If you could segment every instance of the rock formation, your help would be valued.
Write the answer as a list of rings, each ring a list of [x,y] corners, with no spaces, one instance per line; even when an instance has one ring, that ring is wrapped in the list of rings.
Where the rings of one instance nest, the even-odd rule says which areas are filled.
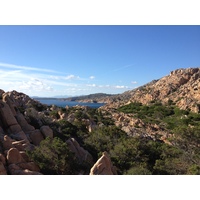
[[[117,173],[116,169],[113,165],[107,152],[104,152],[101,158],[99,158],[99,159],[94,165],[91,169],[90,171],[90,175],[117,175]]]
[[[185,69],[179,69],[172,71],[169,75],[162,78],[158,80],[155,80],[145,85],[135,89],[116,96],[110,97],[110,103],[106,104],[102,109],[107,109],[118,108],[118,107],[135,101],[143,104],[147,104],[152,101],[160,101],[166,104],[170,100],[174,102],[179,108],[184,109],[190,109],[191,111],[198,112],[200,111],[200,68],[189,68]]]
[[[30,148],[30,143],[24,140],[18,141],[16,141],[10,138],[9,136],[5,135],[4,137],[4,141],[2,142],[3,146],[4,154],[0,154],[0,163],[2,163],[3,167],[1,165],[2,170],[4,166],[5,170],[7,167],[8,173],[9,174],[13,175],[22,174],[41,174],[39,173],[40,169],[39,168],[34,162],[30,161],[25,151]],[[27,169],[28,171],[28,172],[26,171]]]
[[[31,101],[35,106],[38,103],[36,102],[24,94],[23,93],[19,93],[15,91],[11,92],[6,92],[6,93],[2,90],[0,90],[0,98],[1,96],[0,105],[0,174],[13,174],[11,175],[20,174],[41,174],[40,170],[36,164],[29,159],[26,153],[27,150],[32,150],[34,147],[34,145],[38,145],[44,138],[40,130],[36,129],[28,123],[23,114],[19,111],[19,107],[25,109]],[[46,131],[42,132],[47,135],[52,135],[52,130],[46,126]],[[48,133],[46,132],[48,128]]]
[[[80,146],[78,142],[73,138],[71,138],[66,141],[66,142],[68,145],[70,150],[75,153],[75,155],[79,160],[81,163],[86,162],[93,165],[94,164],[93,159],[93,158],[89,152]]]
[[[165,140],[168,136],[168,133],[161,128],[153,124],[145,125],[142,120],[134,118],[131,114],[126,114],[116,111],[116,109],[124,105],[130,104],[132,102],[139,102],[145,105],[149,105],[152,101],[156,102],[157,101],[167,105],[170,100],[175,105],[181,109],[188,110],[198,113],[200,112],[200,68],[189,68],[185,69],[179,69],[172,71],[169,75],[162,78],[158,80],[154,80],[149,83],[145,85],[130,91],[128,91],[122,94],[110,97],[110,102],[98,109],[105,113],[109,113],[108,116],[113,119],[115,125],[119,127],[129,135],[134,136],[138,135],[150,137],[154,139],[157,134],[161,135],[161,140],[169,142]]]

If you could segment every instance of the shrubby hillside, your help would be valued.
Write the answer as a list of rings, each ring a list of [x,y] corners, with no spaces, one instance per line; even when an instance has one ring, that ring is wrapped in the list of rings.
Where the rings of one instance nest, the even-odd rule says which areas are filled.
[[[61,108],[54,105],[51,106],[43,105],[24,94],[16,91],[8,92],[0,91],[0,174],[16,175],[14,174],[39,175],[45,174],[64,175],[154,175],[200,174],[200,155],[199,151],[200,137],[200,114],[199,110],[200,100],[199,96],[200,86],[200,72],[199,68],[192,68],[188,69],[182,69],[171,72],[169,76],[164,77],[135,90],[125,92],[124,94],[108,97],[106,105],[98,109],[80,106]]]

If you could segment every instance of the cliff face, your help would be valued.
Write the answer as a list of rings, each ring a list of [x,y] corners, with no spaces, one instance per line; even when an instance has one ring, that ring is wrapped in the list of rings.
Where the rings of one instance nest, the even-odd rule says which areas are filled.
[[[171,72],[169,75],[162,78],[154,81],[134,90],[126,92],[110,99],[110,103],[109,103],[104,107],[111,108],[117,108],[120,106],[127,104],[131,102],[140,102],[143,104],[147,104],[152,101],[160,101],[163,103],[167,103],[169,100],[174,102],[180,109],[189,109],[194,112],[200,112],[200,68],[189,68],[187,69],[179,69]]]

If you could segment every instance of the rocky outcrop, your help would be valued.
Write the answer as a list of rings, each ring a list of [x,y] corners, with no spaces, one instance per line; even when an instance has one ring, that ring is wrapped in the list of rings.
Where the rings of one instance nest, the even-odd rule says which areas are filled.
[[[124,131],[131,136],[139,136],[150,137],[154,139],[159,135],[163,141],[168,143],[170,142],[165,139],[172,136],[160,127],[155,124],[146,124],[140,119],[135,118],[133,115],[121,113],[116,109],[124,105],[130,104],[132,102],[139,102],[145,105],[151,104],[153,102],[161,102],[164,104],[169,104],[170,101],[181,109],[188,110],[198,113],[200,112],[200,68],[188,68],[186,69],[180,69],[173,71],[168,75],[158,80],[154,80],[151,82],[145,85],[130,91],[128,91],[122,94],[111,97],[109,103],[99,109],[103,113],[108,113],[107,115],[112,118],[116,126],[120,127]]]
[[[5,92],[4,90],[0,89],[0,99],[2,99],[2,97]]]
[[[0,175],[7,175],[7,172],[5,168],[6,162],[6,160],[3,154],[0,154]]]
[[[13,99],[12,93],[4,93],[2,96],[4,102],[8,104],[14,116],[16,116],[18,110],[15,104],[14,97]]]
[[[7,153],[7,158],[6,156],[8,164],[16,164],[20,163],[25,162],[20,154],[18,149],[14,148],[10,148],[12,149],[9,149]]]
[[[185,69],[179,69],[172,71],[169,75],[162,78],[158,80],[155,80],[145,85],[135,89],[116,96],[110,98],[110,102],[100,109],[115,109],[121,106],[135,101],[143,104],[147,104],[152,101],[160,101],[166,104],[170,100],[174,102],[179,108],[184,109],[190,109],[191,111],[198,112],[200,111],[200,68],[189,68]]]
[[[91,169],[90,171],[90,175],[117,175],[117,172],[116,167],[114,167],[107,152],[104,152],[101,158],[99,158],[99,159],[94,165]]]
[[[69,149],[73,152],[74,152],[75,155],[81,163],[86,162],[93,165],[94,164],[92,155],[86,150],[80,146],[78,142],[73,138],[71,138],[66,141],[66,142],[68,145]]]
[[[2,152],[4,153],[0,153],[0,175],[4,175],[9,174],[16,175],[18,174],[23,175],[28,174],[26,175],[33,174],[41,174],[39,168],[35,163],[30,160],[26,153],[26,150],[30,150],[33,149],[32,145],[28,142],[24,140],[17,141],[13,139],[11,139],[8,135],[5,135],[2,142],[1,140],[2,146]]]
[[[34,145],[38,146],[43,139],[44,141],[44,138],[42,134],[39,130],[35,129],[37,130],[35,130],[31,132],[30,132],[29,136],[31,141]]]
[[[33,101],[27,96],[22,93],[17,93],[16,91],[10,92],[5,93],[4,91],[0,90],[0,134],[0,174],[21,174],[25,175],[34,174],[41,174],[39,167],[35,163],[31,161],[26,153],[27,150],[33,150],[35,145],[39,145],[44,138],[40,130],[36,129],[27,122],[24,115],[20,112],[18,108],[23,109],[31,105],[28,103],[32,102],[37,108],[37,102]],[[45,133],[43,130],[44,135],[52,135],[52,131],[49,127],[47,134],[47,128]]]
[[[5,128],[9,128],[10,126],[18,124],[9,106],[9,105],[4,102],[0,100],[0,117],[3,124]]]
[[[49,138],[53,138],[53,133],[52,129],[48,126],[42,126],[40,129],[40,131],[42,134],[44,138],[51,137]]]
[[[4,102],[0,100],[0,115],[1,121],[5,130],[11,135],[12,135],[18,139],[23,139],[28,141],[28,140],[25,134],[22,130],[13,114],[9,106],[9,105]]]
[[[4,150],[8,150],[14,147],[12,144],[12,141],[10,137],[6,135],[4,137],[3,143],[2,141]]]
[[[24,169],[19,166],[15,164],[10,164],[12,165],[9,165],[8,169],[11,175],[42,175],[41,173],[36,171],[32,171],[28,169]]]
[[[7,172],[2,162],[0,160],[0,175],[7,175]]]
[[[35,130],[35,128],[29,124],[28,123],[25,118],[23,114],[19,113],[16,115],[16,117],[17,121],[22,129],[25,133]]]

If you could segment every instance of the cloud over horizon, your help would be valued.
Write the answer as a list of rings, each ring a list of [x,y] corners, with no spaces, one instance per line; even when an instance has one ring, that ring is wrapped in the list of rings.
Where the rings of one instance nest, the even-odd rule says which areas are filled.
[[[82,77],[78,75],[70,74],[68,75],[64,73],[56,72],[53,70],[43,68],[43,69],[32,67],[23,66],[5,63],[0,62],[0,75],[1,85],[0,89],[2,89],[5,91],[9,91],[14,90],[25,93],[32,96],[47,96],[47,97],[59,95],[79,95],[95,93],[101,92],[106,93],[113,93],[111,94],[119,93],[119,89],[122,93],[124,90],[131,89],[127,86],[123,85],[116,85],[100,84],[96,81],[96,77],[92,75],[87,78]]]

